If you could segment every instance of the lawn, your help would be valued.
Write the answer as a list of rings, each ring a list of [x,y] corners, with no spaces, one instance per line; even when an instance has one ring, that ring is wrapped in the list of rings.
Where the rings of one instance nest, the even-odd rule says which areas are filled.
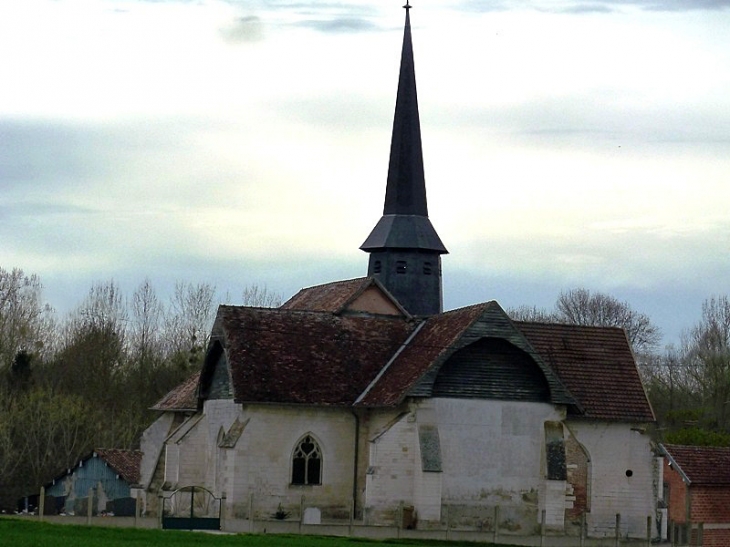
[[[399,547],[415,545],[433,547],[476,547],[477,543],[413,540],[398,540],[376,541],[357,538],[344,538],[313,536],[271,535],[251,535],[247,534],[223,535],[192,532],[149,530],[126,528],[103,528],[105,527],[49,524],[27,519],[4,518],[0,520],[0,547],[56,547],[60,545],[69,545],[75,547],[140,547],[148,545],[178,547],[329,547]],[[493,547],[500,545],[488,544]]]

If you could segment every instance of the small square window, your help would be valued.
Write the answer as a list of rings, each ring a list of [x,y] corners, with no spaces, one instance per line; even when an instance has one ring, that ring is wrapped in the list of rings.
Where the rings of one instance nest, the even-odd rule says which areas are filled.
[[[430,262],[424,262],[423,267],[423,274],[426,275],[432,275],[433,268],[432,267],[432,263]]]
[[[374,262],[373,267],[373,273],[377,274],[381,273],[382,265],[380,260],[378,260]]]
[[[407,271],[407,265],[406,261],[397,261],[396,264],[396,273],[399,274],[405,274]]]

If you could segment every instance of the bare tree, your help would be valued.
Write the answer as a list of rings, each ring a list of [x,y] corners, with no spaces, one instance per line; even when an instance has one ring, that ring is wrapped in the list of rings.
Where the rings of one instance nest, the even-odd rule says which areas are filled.
[[[39,278],[35,275],[26,275],[20,268],[9,271],[0,268],[0,370],[8,370],[19,351],[42,354],[48,351],[52,338],[53,322],[53,311],[49,306],[42,303],[42,286]]]
[[[712,297],[704,302],[702,308],[702,317],[698,324],[684,336],[684,362],[689,375],[693,378],[699,399],[702,403],[707,417],[713,422],[711,425],[722,431],[730,432],[730,298],[726,296]]]
[[[555,313],[535,306],[528,306],[524,305],[516,308],[507,309],[507,313],[511,319],[518,321],[548,323],[554,323],[559,322]]]
[[[629,341],[636,354],[647,354],[655,350],[661,338],[660,330],[651,321],[648,315],[635,311],[627,302],[623,302],[611,296],[601,293],[592,293],[586,289],[574,289],[560,294],[556,303],[555,313],[559,322],[581,325],[621,327],[625,330]]]
[[[242,298],[242,305],[246,306],[272,308],[281,307],[283,299],[282,295],[271,291],[265,286],[260,286],[257,284],[247,286],[243,291]]]
[[[164,310],[149,279],[145,279],[133,294],[131,304],[132,317],[131,328],[131,343],[134,353],[139,357],[145,358],[155,353],[159,353],[160,337],[163,322]]]
[[[188,352],[191,360],[199,360],[207,344],[215,313],[214,306],[215,289],[209,284],[189,284],[178,282],[166,315],[166,335],[169,354],[175,353]]]

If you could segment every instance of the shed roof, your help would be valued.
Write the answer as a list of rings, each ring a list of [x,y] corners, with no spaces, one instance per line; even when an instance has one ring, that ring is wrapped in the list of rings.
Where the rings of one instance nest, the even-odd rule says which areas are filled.
[[[689,484],[702,485],[730,485],[730,447],[714,447],[662,444],[660,447],[672,466],[678,471]]]
[[[142,452],[138,450],[112,449],[96,449],[94,452],[101,458],[122,478],[130,484],[137,484],[140,479],[140,469],[142,457]]]

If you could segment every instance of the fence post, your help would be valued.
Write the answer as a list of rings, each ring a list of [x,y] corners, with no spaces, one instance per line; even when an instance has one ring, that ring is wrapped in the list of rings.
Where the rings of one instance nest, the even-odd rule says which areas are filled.
[[[138,528],[138,522],[140,514],[141,500],[139,492],[138,492],[136,498],[135,496],[134,518],[134,528]]]
[[[540,547],[543,547],[545,538],[546,526],[546,511],[545,509],[541,510],[540,534]]]
[[[500,505],[495,505],[494,512],[494,522],[493,539],[493,543],[497,543],[499,532]]]
[[[703,522],[699,522],[701,523],[698,523],[697,536],[697,546],[702,547],[703,545],[703,531],[704,526]]]
[[[351,538],[353,534],[353,533],[355,513],[355,504],[353,500],[352,499],[349,503],[349,527],[348,534]]]
[[[254,493],[252,492],[250,493],[249,502],[249,533],[253,533],[254,531]]]
[[[224,491],[221,495],[219,511],[220,525],[220,530],[223,531],[226,523],[226,494]]]
[[[163,529],[164,502],[164,498],[165,499],[162,494],[158,494],[158,525],[159,529]]]
[[[40,493],[38,509],[39,520],[43,522],[45,510],[45,487],[41,486],[40,491]]]
[[[87,515],[87,525],[91,524],[92,513],[93,509],[93,491],[94,493],[93,487],[89,488],[88,492]]]
[[[580,526],[579,541],[580,547],[584,547],[585,543],[585,539],[587,535],[587,527],[586,516],[585,511],[581,512]]]
[[[397,532],[397,538],[400,538],[401,534],[401,529],[403,522],[403,512],[404,502],[401,500],[399,503],[397,514],[397,520],[396,524]]]
[[[300,508],[299,513],[300,511],[299,524],[299,533],[301,536],[302,530],[302,526],[303,522],[304,504],[305,496],[301,494],[300,503]]]
[[[449,538],[450,516],[449,505],[448,503],[444,505],[445,511],[445,525],[446,527],[445,538],[448,542]]]
[[[617,513],[615,517],[615,544],[614,542],[615,547],[619,547],[620,535],[620,525],[621,517],[620,513]]]
[[[651,516],[647,516],[646,535],[647,543],[647,547],[651,547],[651,542],[652,518]]]

